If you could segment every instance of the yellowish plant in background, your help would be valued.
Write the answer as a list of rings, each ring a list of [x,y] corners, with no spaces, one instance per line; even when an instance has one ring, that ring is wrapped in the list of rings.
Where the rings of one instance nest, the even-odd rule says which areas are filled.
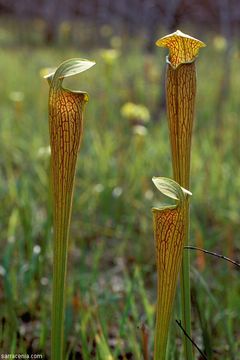
[[[204,43],[192,37],[185,34],[179,30],[156,41],[157,46],[169,48],[169,55],[167,59],[166,88],[167,111],[169,130],[171,145],[173,174],[174,180],[184,188],[189,189],[190,181],[190,168],[191,144],[194,115],[196,91],[196,75],[195,60],[198,54],[199,48],[204,47]],[[191,335],[191,314],[190,291],[189,266],[189,257],[188,252],[184,252],[181,273],[181,288],[182,318],[183,326],[188,335]],[[189,222],[189,202],[185,200],[185,220],[184,218],[186,228],[184,242],[186,246],[188,244]],[[193,356],[192,343],[184,336],[185,359],[192,360]]]
[[[134,124],[135,123],[147,124],[150,120],[150,113],[147,107],[141,104],[137,104],[130,102],[128,102],[124,104],[121,109],[121,115],[125,118],[127,119]]]
[[[53,193],[53,208],[54,218],[53,222],[54,236],[53,280],[52,315],[51,360],[62,360],[64,357],[64,320],[65,304],[67,260],[70,221],[72,209],[72,202],[76,163],[83,130],[83,113],[85,105],[88,100],[88,96],[86,92],[78,91],[72,91],[63,87],[62,84],[64,78],[70,76],[80,73],[92,67],[95,63],[87,60],[79,59],[70,59],[61,64],[54,72],[46,76],[50,86],[49,97],[49,125],[51,156],[51,173]]]

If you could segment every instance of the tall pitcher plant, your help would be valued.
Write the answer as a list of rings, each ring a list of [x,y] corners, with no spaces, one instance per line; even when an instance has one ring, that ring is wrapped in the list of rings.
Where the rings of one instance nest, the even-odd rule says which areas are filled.
[[[95,63],[87,60],[79,59],[70,59],[61,64],[56,71],[46,76],[50,86],[49,97],[49,125],[51,156],[51,175],[53,194],[53,211],[54,217],[53,221],[54,239],[53,272],[52,320],[51,349],[51,360],[63,360],[64,356],[64,320],[65,304],[67,261],[70,222],[72,209],[72,202],[76,165],[77,158],[83,131],[83,113],[85,105],[88,100],[88,96],[86,92],[69,90],[61,86],[64,78],[80,73],[92,67]]]
[[[206,45],[202,42],[177,30],[177,31],[158,40],[155,44],[160,47],[166,47],[170,50],[166,60],[167,61],[166,80],[166,91],[167,111],[172,158],[173,176],[174,179],[182,188],[189,189],[190,183],[190,167],[191,147],[192,133],[194,117],[196,90],[196,74],[195,61],[200,48]],[[181,296],[182,318],[183,327],[190,336],[191,333],[191,314],[190,291],[189,264],[189,257],[188,252],[183,252],[182,256],[181,277]],[[187,245],[189,241],[189,197],[184,202],[184,220],[186,229],[184,232],[184,244]],[[189,360],[193,359],[192,343],[184,336],[184,344],[185,358]]]

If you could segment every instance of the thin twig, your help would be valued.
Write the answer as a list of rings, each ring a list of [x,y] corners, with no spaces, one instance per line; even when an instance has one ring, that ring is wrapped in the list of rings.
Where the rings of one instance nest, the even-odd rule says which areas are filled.
[[[143,356],[144,360],[149,360],[148,351],[148,347],[149,333],[148,329],[145,324],[141,324],[140,328],[142,337],[143,354]]]
[[[187,249],[200,251],[213,256],[223,259],[231,263],[240,268],[240,264],[237,262],[227,257],[217,253],[213,252],[200,248],[192,246],[186,246],[183,248]]]
[[[194,346],[199,352],[203,358],[204,360],[208,360],[206,356],[198,346],[191,338],[187,333],[183,327],[182,328],[181,322],[180,320],[176,320],[176,322],[180,328],[183,332],[185,336],[189,339]]]

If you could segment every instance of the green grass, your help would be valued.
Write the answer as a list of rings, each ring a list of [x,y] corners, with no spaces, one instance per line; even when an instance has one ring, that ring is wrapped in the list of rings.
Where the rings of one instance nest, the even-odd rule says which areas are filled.
[[[51,47],[27,45],[17,46],[12,33],[4,25],[0,33],[13,39],[10,47],[0,38],[4,46],[0,50],[1,77],[0,88],[0,196],[1,242],[0,295],[0,353],[41,353],[49,357],[52,254],[52,222],[49,180],[49,156],[46,149],[49,144],[47,106],[49,84],[39,75],[43,67],[55,67],[68,58],[83,57],[94,60],[98,63],[92,70],[66,83],[74,88],[89,91],[90,101],[86,109],[83,140],[78,163],[71,229],[66,318],[66,334],[69,358],[74,360],[81,352],[84,359],[105,359],[108,345],[115,359],[123,359],[124,354],[133,359],[142,359],[140,324],[145,323],[149,329],[149,348],[153,351],[154,306],[156,298],[156,272],[151,209],[160,199],[151,182],[152,176],[171,176],[170,150],[166,118],[162,114],[159,122],[152,120],[147,126],[146,136],[134,134],[132,124],[121,115],[121,107],[128,101],[144,104],[154,115],[161,90],[160,81],[163,71],[164,57],[157,48],[154,54],[145,53],[142,40],[126,38],[118,58],[110,64],[106,62],[98,44],[83,49],[66,46]],[[197,62],[198,76],[197,110],[192,155],[192,222],[190,244],[201,241],[204,248],[238,258],[240,248],[239,223],[240,214],[239,117],[240,111],[239,90],[240,76],[237,43],[232,60],[231,92],[224,109],[223,124],[217,124],[215,117],[216,98],[224,66],[223,54],[213,47],[212,37],[206,33],[207,48],[202,51]],[[207,257],[204,271],[197,269],[197,253],[191,253],[193,298],[193,337],[200,347],[206,346],[209,359],[236,359],[240,349],[239,274],[224,261]],[[182,333],[173,320],[171,334],[170,359],[181,359]],[[13,100],[13,92],[21,92],[24,97],[20,104]],[[179,299],[177,299],[174,320],[179,318]],[[220,135],[220,146],[216,146],[216,130]],[[104,47],[109,47],[110,40],[105,40]]]

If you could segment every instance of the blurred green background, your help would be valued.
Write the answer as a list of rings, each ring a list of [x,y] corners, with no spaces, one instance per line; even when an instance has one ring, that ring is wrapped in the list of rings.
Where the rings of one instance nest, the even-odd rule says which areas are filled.
[[[46,20],[40,16],[20,17],[18,13],[10,15],[0,2],[0,68],[1,72],[0,91],[0,224],[1,230],[0,253],[0,353],[42,354],[45,359],[49,358],[52,252],[52,212],[49,179],[48,84],[43,78],[45,68],[58,66],[61,62],[72,57],[81,57],[96,61],[96,66],[87,72],[64,82],[67,87],[89,91],[90,99],[85,112],[83,141],[78,162],[71,229],[69,257],[66,320],[68,359],[107,359],[110,351],[114,359],[143,359],[142,340],[143,326],[149,337],[149,349],[152,354],[156,289],[155,253],[152,226],[151,207],[164,200],[154,188],[151,180],[152,176],[172,176],[170,148],[164,98],[165,51],[153,46],[157,38],[175,30],[175,24],[183,31],[204,41],[208,45],[201,52],[197,61],[198,87],[192,154],[191,244],[226,255],[234,259],[239,258],[240,242],[239,228],[240,206],[240,153],[239,149],[240,127],[240,104],[239,95],[240,73],[240,57],[239,38],[222,27],[202,22],[194,25],[179,16],[170,24],[158,22],[151,39],[148,24],[126,26],[117,19],[94,21],[93,13],[87,18],[59,20],[56,31],[51,35]],[[194,341],[207,353],[209,359],[239,359],[240,343],[240,284],[238,270],[222,260],[191,251],[191,267]],[[182,359],[181,346],[183,335],[174,320],[180,317],[177,299],[171,332],[170,359]]]

